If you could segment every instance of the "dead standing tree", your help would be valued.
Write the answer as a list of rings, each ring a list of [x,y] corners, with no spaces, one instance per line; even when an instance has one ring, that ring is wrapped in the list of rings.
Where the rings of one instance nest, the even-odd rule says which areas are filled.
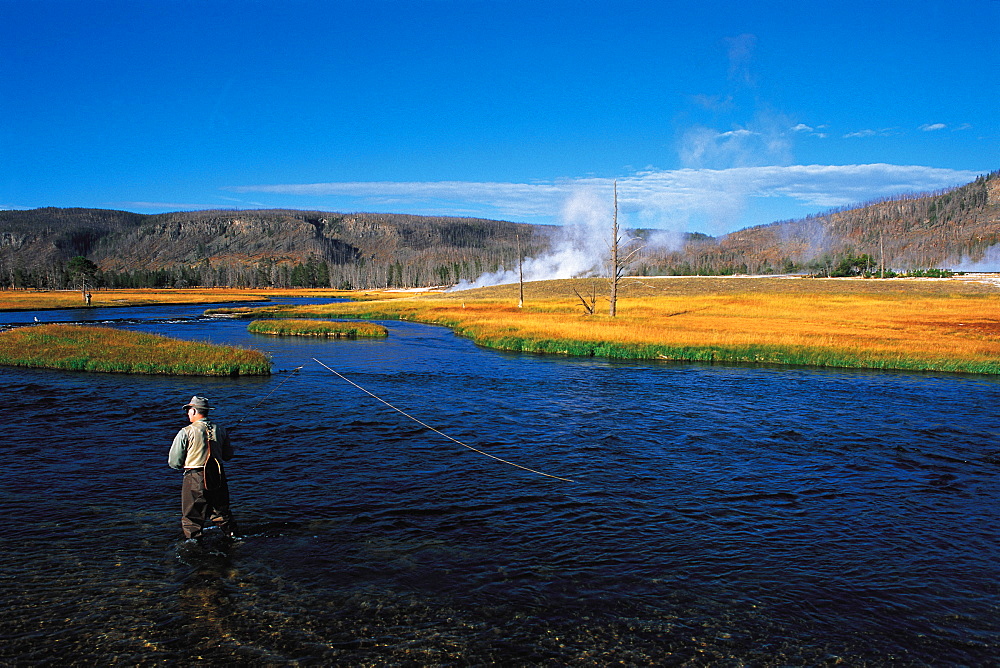
[[[524,290],[523,267],[523,260],[520,241],[520,236],[516,235],[517,242],[518,260],[519,290],[519,298],[518,309],[523,308],[524,302]]]
[[[621,235],[618,219],[617,181],[614,181],[614,207],[612,233],[610,248],[609,272],[610,296],[609,317],[615,317],[617,313],[618,288],[621,280],[625,275],[631,263],[642,248],[642,245],[635,245],[631,249],[627,248],[636,240]]]

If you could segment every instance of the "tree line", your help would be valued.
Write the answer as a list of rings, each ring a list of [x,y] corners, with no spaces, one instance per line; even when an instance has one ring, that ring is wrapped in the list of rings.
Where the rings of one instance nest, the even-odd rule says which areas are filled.
[[[471,281],[483,274],[509,265],[511,260],[503,255],[471,255],[446,261],[432,257],[390,261],[383,263],[363,259],[352,263],[332,263],[313,255],[304,262],[278,262],[262,261],[251,264],[230,262],[215,264],[205,261],[194,266],[176,265],[159,269],[141,268],[132,270],[108,271],[102,270],[82,256],[30,268],[0,262],[0,290],[19,289],[50,290],[75,289],[79,290],[208,287],[259,288],[330,288],[347,290],[400,289],[434,286],[449,286],[464,280]],[[82,259],[93,265],[93,270],[84,272],[74,268]]]

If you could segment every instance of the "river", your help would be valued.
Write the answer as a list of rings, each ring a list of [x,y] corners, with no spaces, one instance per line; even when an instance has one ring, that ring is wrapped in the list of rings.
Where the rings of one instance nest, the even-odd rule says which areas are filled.
[[[329,341],[257,337],[246,332],[246,321],[199,317],[204,306],[0,313],[0,323],[80,319],[183,338],[261,348],[273,356],[275,374],[267,378],[217,379],[88,374],[1,367],[7,480],[0,504],[5,519],[0,534],[0,663],[7,665],[463,665],[888,666],[995,665],[1000,636],[1000,561],[998,555],[1000,480],[1000,380],[976,376],[593,360],[503,353],[483,349],[443,328],[391,321],[387,340]],[[244,536],[232,545],[213,537],[203,549],[180,540],[179,474],[165,466],[169,442],[186,421],[182,405],[195,393],[211,399],[219,422],[230,426],[237,455],[228,466],[235,510]],[[319,360],[378,397],[467,446],[570,482],[515,468],[434,433],[349,384],[313,360]]]

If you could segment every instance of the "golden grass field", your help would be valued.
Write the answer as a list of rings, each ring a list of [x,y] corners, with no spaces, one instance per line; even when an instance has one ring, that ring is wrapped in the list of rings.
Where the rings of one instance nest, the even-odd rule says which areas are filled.
[[[403,319],[445,325],[485,346],[509,350],[606,357],[945,371],[1000,374],[1000,283],[983,280],[941,279],[828,279],[737,277],[625,278],[619,290],[618,317],[607,316],[607,280],[581,279],[526,283],[524,308],[518,308],[518,285],[509,285],[456,292],[344,292],[331,290],[289,291],[296,296],[350,296],[356,301],[318,306],[211,309],[245,317]],[[281,293],[264,290],[151,290],[130,292],[148,303],[201,303],[255,299]],[[588,298],[597,290],[596,314],[587,315],[575,290]]]
[[[1000,287],[994,283],[952,279],[897,279],[875,280],[732,277],[627,278],[621,287],[617,318],[607,317],[607,282],[598,278],[527,283],[524,308],[518,308],[516,284],[450,293],[415,293],[404,297],[373,292],[355,294],[360,301],[315,307],[284,308],[274,317],[326,317],[399,318],[448,326],[482,344],[500,349],[625,358],[721,361],[844,367],[937,370],[976,373],[1000,373]],[[597,314],[587,316],[574,288],[587,298],[597,288]]]
[[[157,304],[205,304],[240,301],[264,301],[275,296],[342,296],[343,292],[328,289],[324,290],[302,289],[290,290],[270,289],[247,290],[223,288],[190,288],[186,289],[142,289],[120,290],[92,290],[91,307],[139,306]],[[77,290],[32,291],[24,290],[0,290],[0,311],[32,310],[70,308],[84,308],[86,304],[81,292]]]

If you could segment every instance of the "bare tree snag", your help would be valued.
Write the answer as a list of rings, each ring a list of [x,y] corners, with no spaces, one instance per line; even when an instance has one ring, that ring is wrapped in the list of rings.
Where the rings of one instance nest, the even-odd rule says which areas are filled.
[[[519,234],[515,236],[517,240],[518,258],[519,288],[519,299],[518,308],[523,308],[524,300],[524,292],[523,269],[523,261]]]
[[[619,259],[619,244],[621,240],[619,236],[618,211],[617,190],[617,182],[615,179],[614,184],[614,207],[610,266],[610,302],[609,313],[610,317],[615,317],[617,308],[617,298],[618,286],[622,273],[622,269]]]
[[[611,255],[609,265],[610,298],[609,317],[615,317],[617,313],[617,303],[619,283],[626,273],[635,256],[642,250],[643,245],[635,243],[636,239],[626,239],[621,236],[618,218],[617,180],[614,180],[614,207],[612,233],[610,248]],[[623,253],[623,247],[631,244],[632,248]]]
[[[597,289],[595,284],[593,287],[592,294],[589,299],[585,298],[574,286],[573,289],[576,295],[579,299],[585,311],[585,315],[593,315],[596,309],[597,295]]]

